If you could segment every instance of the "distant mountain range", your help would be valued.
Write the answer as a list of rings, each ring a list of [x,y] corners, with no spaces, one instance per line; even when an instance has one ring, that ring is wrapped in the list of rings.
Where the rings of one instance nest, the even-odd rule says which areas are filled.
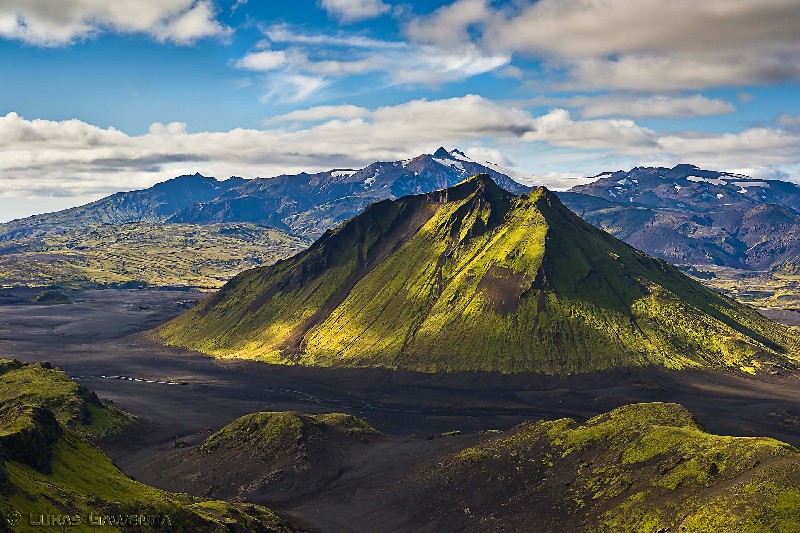
[[[119,192],[89,204],[52,213],[40,214],[6,223],[0,224],[0,242],[58,232],[68,228],[97,226],[103,224],[124,224],[138,222],[164,222],[176,213],[197,203],[212,200],[232,188],[244,184],[246,180],[234,177],[224,181],[196,174],[177,177],[157,184],[147,189],[128,192]]]
[[[691,165],[679,165],[673,168],[639,167],[632,170],[601,174],[595,182],[575,187],[559,195],[565,205],[588,221],[641,250],[679,265],[717,265],[743,269],[763,270],[793,268],[800,257],[800,186],[777,180],[759,180],[736,174],[704,170]]]
[[[531,178],[488,162],[479,163],[457,150],[442,149],[403,161],[374,163],[362,169],[338,169],[312,174],[283,175],[270,178],[243,179],[235,177],[222,181],[199,175],[181,176],[140,191],[122,192],[80,207],[0,224],[0,242],[12,251],[20,240],[25,240],[25,249],[31,250],[30,239],[106,224],[155,223],[202,225],[241,223],[257,224],[310,240],[362,212],[372,202],[447,188],[474,174],[485,173],[509,193],[520,194],[531,189],[520,181],[531,182]],[[647,167],[599,174],[595,182],[558,193],[563,203],[587,221],[647,253],[681,266],[715,265],[746,270],[800,272],[800,186],[777,180],[760,180],[737,174],[706,170],[690,165],[679,165],[673,168]]]
[[[532,372],[566,374],[648,364],[677,368],[692,366],[727,366],[746,368],[795,356],[798,348],[784,327],[772,323],[753,310],[709,290],[665,262],[647,256],[580,219],[544,187],[518,197],[501,188],[485,173],[443,190],[374,203],[366,211],[318,239],[308,250],[268,267],[243,272],[195,308],[158,329],[154,336],[164,342],[215,355],[251,358],[276,363],[297,363],[309,365],[399,368],[425,372],[456,371]]]
[[[638,205],[646,207],[690,210],[694,212],[710,212],[732,207],[746,209],[765,204],[779,205],[800,213],[800,187],[794,184],[777,180],[759,180],[743,175],[701,169],[693,165],[681,164],[672,168],[654,167],[638,167],[631,170],[604,173],[594,177],[598,179],[590,184],[573,187],[570,191],[600,197],[611,201]]]
[[[509,177],[515,172],[490,163],[477,163],[458,150],[448,151],[441,147],[433,154],[424,154],[409,160],[393,162],[377,162],[359,170],[339,169],[313,174],[305,173],[247,180],[235,177],[222,181],[200,175],[180,176],[145,190],[117,193],[87,205],[58,212],[33,216],[0,225],[0,242],[4,241],[56,232],[68,227],[139,222],[167,222],[200,224],[242,222],[263,225],[305,237],[314,237],[363,211],[365,207],[374,201],[431,191],[451,186],[474,174],[487,173],[500,185],[509,191],[518,194],[531,189]]]
[[[377,162],[359,170],[335,170],[314,174],[283,175],[272,178],[258,178],[231,189],[212,200],[197,203],[174,214],[168,221],[188,223],[233,222],[252,222],[282,229],[301,236],[314,237],[363,211],[366,206],[378,200],[389,199],[446,188],[478,173],[488,173],[501,186],[512,193],[521,193],[530,189],[502,172],[512,172],[493,165],[477,163],[458,150],[448,151],[441,147],[433,154],[424,154],[409,160],[394,162]]]

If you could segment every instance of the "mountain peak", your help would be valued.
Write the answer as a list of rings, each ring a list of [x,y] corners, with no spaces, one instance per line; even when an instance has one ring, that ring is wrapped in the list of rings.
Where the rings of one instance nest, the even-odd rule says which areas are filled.
[[[216,179],[212,177],[205,176],[198,172],[192,174],[186,174],[175,177],[156,184],[156,186],[164,184],[180,182],[186,182],[199,181],[212,180],[216,181]]]
[[[474,182],[476,184],[487,186],[497,186],[497,185],[488,173],[479,173],[471,176],[459,182],[456,186],[466,183]]]
[[[434,152],[433,156],[439,158],[449,158],[451,154],[444,147],[440,147]]]
[[[540,210],[558,209],[567,210],[557,195],[544,186],[540,186],[527,194],[527,195]]]
[[[488,173],[480,173],[472,176],[449,188],[444,190],[446,197],[452,200],[463,197],[462,191],[488,201],[490,205],[494,205],[499,202],[506,203],[515,196],[501,187],[500,187]]]

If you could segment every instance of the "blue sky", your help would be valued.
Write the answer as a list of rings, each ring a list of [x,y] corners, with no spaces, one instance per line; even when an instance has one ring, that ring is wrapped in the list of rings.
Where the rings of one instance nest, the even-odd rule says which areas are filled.
[[[800,3],[783,0],[709,0],[705,2],[638,0],[470,0],[397,2],[390,0],[302,0],[291,2],[204,0],[7,0],[0,7],[0,220],[81,203],[115,191],[144,187],[184,172],[252,177],[307,170],[363,166],[375,160],[394,160],[433,151],[441,145],[526,172],[534,182],[561,189],[600,172],[641,165],[692,163],[711,168],[800,181]]]

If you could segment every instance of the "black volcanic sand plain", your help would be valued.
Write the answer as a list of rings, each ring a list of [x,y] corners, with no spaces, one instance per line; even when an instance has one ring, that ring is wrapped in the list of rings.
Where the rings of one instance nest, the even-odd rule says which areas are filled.
[[[523,422],[571,417],[579,422],[633,402],[665,402],[681,404],[712,434],[741,436],[768,436],[800,447],[800,373],[768,368],[756,376],[725,370],[685,370],[677,372],[654,368],[630,369],[566,377],[512,376],[473,373],[429,374],[360,369],[330,369],[266,365],[252,361],[218,360],[183,349],[169,348],[154,343],[141,333],[179,314],[204,297],[203,293],[138,290],[68,291],[71,304],[47,305],[30,303],[40,291],[35,289],[8,289],[0,297],[0,354],[31,362],[49,361],[114,405],[139,417],[131,433],[100,445],[123,471],[140,481],[163,489],[264,503],[310,529],[324,531],[373,530],[381,526],[379,511],[397,498],[399,487],[411,465],[445,456],[486,440],[485,430],[506,430]],[[361,417],[380,433],[361,435],[357,440],[335,434],[323,436],[334,444],[332,455],[318,464],[312,449],[298,452],[298,457],[286,457],[283,465],[269,465],[275,477],[284,475],[299,463],[316,466],[312,471],[277,483],[274,490],[259,491],[254,469],[230,469],[226,476],[192,452],[213,433],[244,414],[292,410],[309,414],[344,413]],[[385,530],[421,525],[395,517],[385,524]],[[419,483],[435,492],[442,489],[434,474]],[[402,500],[393,507],[397,517],[397,505],[415,505],[414,499]],[[241,488],[253,480],[252,492]]]

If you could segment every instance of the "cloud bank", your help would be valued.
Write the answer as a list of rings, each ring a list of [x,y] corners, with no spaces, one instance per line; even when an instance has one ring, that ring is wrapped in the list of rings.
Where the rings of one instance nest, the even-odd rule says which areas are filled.
[[[153,124],[145,135],[132,136],[113,128],[102,128],[77,120],[58,121],[30,120],[11,112],[0,119],[0,187],[6,195],[46,194],[67,196],[107,193],[123,189],[143,187],[179,174],[196,172],[223,177],[234,175],[249,177],[344,167],[360,167],[377,160],[397,160],[431,151],[440,145],[461,147],[480,157],[495,157],[497,163],[509,165],[499,153],[534,151],[542,147],[567,150],[572,154],[599,157],[615,154],[649,161],[688,162],[723,170],[747,168],[759,171],[800,164],[800,132],[788,129],[759,127],[732,134],[684,131],[663,133],[648,129],[629,119],[576,119],[565,109],[556,109],[537,117],[522,108],[498,104],[475,94],[437,100],[419,99],[402,104],[371,109],[352,105],[324,106],[298,110],[268,120],[264,129],[234,129],[229,131],[191,133],[183,123]],[[795,122],[783,117],[782,122]]]
[[[565,71],[567,80],[560,87],[578,89],[622,89],[652,91],[706,88],[720,86],[771,83],[800,78],[800,3],[792,0],[707,0],[700,2],[689,0],[548,0],[514,2],[498,8],[488,0],[458,0],[428,15],[410,20],[405,31],[412,40],[446,47],[475,41],[487,50],[542,58]]]

